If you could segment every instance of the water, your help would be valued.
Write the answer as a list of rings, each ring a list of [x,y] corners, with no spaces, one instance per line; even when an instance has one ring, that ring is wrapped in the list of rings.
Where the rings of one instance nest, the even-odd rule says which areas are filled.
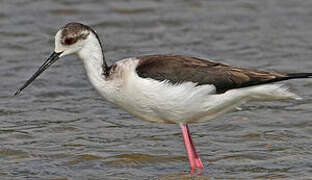
[[[0,0],[0,143],[0,179],[122,179],[192,179],[187,175],[189,168],[179,127],[175,125],[152,124],[135,118],[109,103],[102,100],[87,80],[82,64],[75,56],[65,57],[41,76],[17,98],[10,97],[53,51],[54,35],[58,28],[71,21],[76,21],[88,24],[95,28],[103,41],[107,59],[112,63],[121,58],[145,54],[165,53],[191,55],[218,60],[233,65],[283,72],[311,72],[312,66],[311,55],[312,43],[312,1],[270,0],[255,1],[243,0],[219,0],[209,1],[173,0],[169,1],[157,0],[141,0],[129,1],[125,0],[91,1],[62,0],[52,1],[24,0],[18,1]],[[312,179],[312,118],[312,80],[293,80],[286,82],[292,91],[303,97],[303,101],[289,101],[269,103],[249,103],[240,111],[229,114],[209,122],[190,126],[195,143],[205,166],[205,170],[202,175],[192,178],[205,179]]]

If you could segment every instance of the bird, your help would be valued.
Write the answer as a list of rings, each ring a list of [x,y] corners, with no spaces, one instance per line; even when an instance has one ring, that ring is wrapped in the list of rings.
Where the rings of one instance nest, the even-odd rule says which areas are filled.
[[[62,57],[71,54],[76,54],[82,61],[86,71],[89,80],[101,96],[106,100],[126,111],[138,118],[150,122],[176,124],[180,126],[185,147],[189,162],[191,174],[200,174],[204,168],[204,166],[197,152],[191,136],[188,124],[193,123],[200,123],[209,121],[234,110],[244,103],[255,101],[298,100],[302,98],[293,93],[284,85],[276,82],[292,79],[303,78],[312,78],[312,73],[283,73],[269,72],[252,69],[237,67],[205,59],[182,55],[164,54],[144,55],[135,57],[125,58],[110,65],[107,64],[104,53],[102,42],[94,29],[89,26],[76,22],[71,22],[60,28],[55,35],[55,46],[54,51],[50,56],[28,80],[15,92],[14,96],[17,96],[43,72]]]

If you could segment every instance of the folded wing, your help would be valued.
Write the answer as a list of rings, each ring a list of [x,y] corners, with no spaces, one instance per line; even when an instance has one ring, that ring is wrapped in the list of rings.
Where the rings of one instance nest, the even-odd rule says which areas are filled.
[[[231,89],[263,84],[268,83],[284,80],[291,79],[287,74],[268,72],[261,71],[243,68],[233,67],[228,65],[192,57],[185,56],[179,55],[149,55],[147,56],[136,57],[139,59],[139,63],[136,69],[138,76],[145,78],[149,78],[157,80],[162,81],[166,80],[172,83],[193,82],[198,84],[196,85],[213,84],[216,88],[217,93],[222,93],[226,91]]]

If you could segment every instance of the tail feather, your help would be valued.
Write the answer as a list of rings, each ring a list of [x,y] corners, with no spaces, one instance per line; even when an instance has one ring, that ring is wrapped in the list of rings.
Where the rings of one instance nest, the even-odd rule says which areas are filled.
[[[247,89],[250,95],[252,101],[268,101],[285,100],[289,99],[298,100],[302,99],[301,97],[289,91],[287,87],[282,84],[265,84],[267,85],[262,85],[258,86],[250,87]]]
[[[266,81],[261,82],[254,85],[258,85],[265,84],[275,82],[287,80],[292,79],[307,78],[312,78],[312,73],[288,73],[290,74],[286,74],[286,76],[277,77],[273,79]]]
[[[289,73],[291,74],[287,74],[287,76],[289,79],[304,78],[312,78],[312,73]]]
[[[308,78],[312,78],[312,73],[291,73],[287,74],[279,74],[281,75],[274,78],[267,80],[252,81],[248,83],[242,84],[238,87],[240,88],[253,86],[267,84],[276,82],[283,81],[291,79]]]

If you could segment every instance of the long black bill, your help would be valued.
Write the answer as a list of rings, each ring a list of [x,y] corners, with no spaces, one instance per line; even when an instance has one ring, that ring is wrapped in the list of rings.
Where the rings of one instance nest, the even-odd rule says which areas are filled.
[[[62,52],[59,53],[53,52],[51,55],[41,66],[31,77],[31,78],[26,81],[22,87],[17,90],[14,94],[14,96],[19,95],[24,88],[25,88],[33,81],[45,70],[55,62],[59,59],[59,57]]]

